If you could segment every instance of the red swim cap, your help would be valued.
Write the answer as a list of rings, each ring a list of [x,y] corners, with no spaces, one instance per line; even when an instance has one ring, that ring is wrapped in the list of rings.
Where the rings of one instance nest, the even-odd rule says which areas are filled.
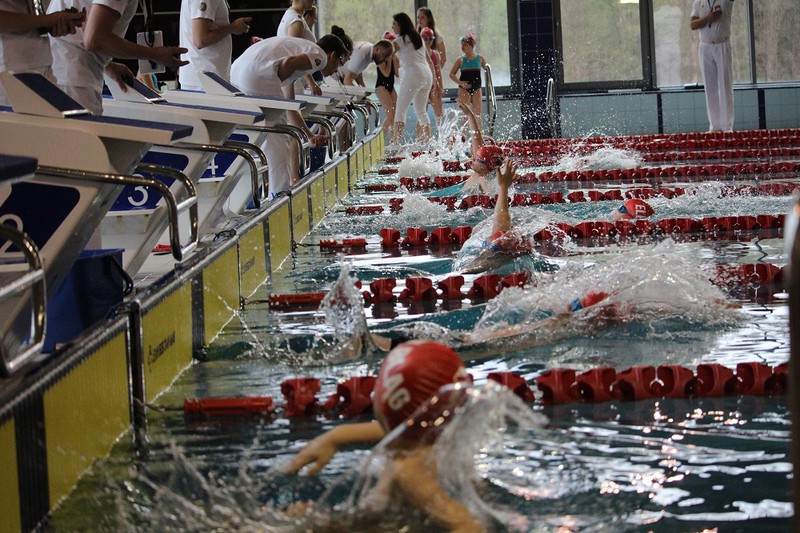
[[[383,36],[383,39],[386,40],[393,41],[396,39],[396,35],[393,33],[389,31],[386,31]]]
[[[465,34],[461,39],[461,43],[466,43],[473,47],[475,47],[476,43],[476,41],[475,37],[471,34]]]
[[[463,361],[453,350],[439,343],[428,341],[415,340],[404,343],[396,347],[388,353],[381,366],[374,390],[373,405],[376,416],[387,431],[392,430],[411,416],[417,408],[434,395],[443,385],[469,380]]]
[[[605,299],[609,296],[607,292],[590,292],[584,296],[581,300],[584,308],[594,305]]]
[[[494,145],[485,145],[480,147],[474,156],[473,161],[481,163],[488,167],[490,170],[494,170],[502,164],[504,157],[504,153],[501,147]]]
[[[423,39],[433,39],[435,36],[434,31],[429,27],[424,27],[420,32],[420,37]]]
[[[624,203],[618,210],[622,215],[629,219],[649,217],[654,214],[653,208],[646,202],[637,198],[626,200]]]

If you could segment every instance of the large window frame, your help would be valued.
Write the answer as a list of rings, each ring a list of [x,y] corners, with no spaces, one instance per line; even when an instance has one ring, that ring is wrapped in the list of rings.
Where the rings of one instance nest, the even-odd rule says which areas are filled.
[[[557,51],[557,80],[560,93],[603,92],[614,90],[632,90],[655,91],[665,89],[669,90],[672,86],[659,85],[656,75],[656,58],[654,0],[639,0],[641,39],[642,77],[638,79],[604,81],[564,82],[564,61],[563,30],[561,19],[561,0],[553,0],[556,47]],[[749,65],[748,80],[734,83],[738,86],[760,86],[796,84],[799,80],[788,80],[781,82],[758,81],[754,8],[753,0],[736,0],[745,4],[747,38],[749,49]]]

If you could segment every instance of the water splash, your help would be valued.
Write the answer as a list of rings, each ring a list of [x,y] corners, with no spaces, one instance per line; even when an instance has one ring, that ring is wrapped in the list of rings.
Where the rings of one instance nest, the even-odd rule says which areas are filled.
[[[473,516],[486,525],[501,525],[513,531],[524,531],[528,529],[527,519],[513,510],[513,501],[525,493],[527,499],[551,497],[567,481],[554,479],[552,475],[542,475],[533,470],[523,472],[515,466],[517,454],[524,450],[533,453],[541,441],[534,436],[542,432],[547,421],[545,417],[535,413],[508,389],[491,382],[479,387],[460,385],[446,387],[417,410],[407,423],[395,429],[369,455],[352,475],[333,484],[309,511],[304,526],[314,529],[320,525],[335,522],[347,528],[357,528],[366,515],[381,516],[395,527],[414,528],[421,524],[433,527],[430,517],[404,503],[408,484],[401,479],[414,481],[414,475],[403,470],[411,465],[419,467],[419,479],[432,476],[449,496],[465,506]],[[436,425],[437,430],[428,430],[420,437],[420,427]],[[486,484],[498,490],[487,493]],[[416,442],[412,449],[407,448],[410,441]]]
[[[572,261],[549,278],[542,279],[538,286],[521,291],[504,292],[490,302],[474,333],[475,338],[488,337],[510,327],[515,327],[522,331],[527,326],[537,325],[542,319],[542,311],[552,315],[567,312],[569,302],[590,292],[602,291],[611,294],[607,299],[573,319],[553,323],[546,333],[551,335],[559,329],[584,325],[593,325],[609,311],[613,311],[612,321],[646,323],[653,329],[659,324],[668,324],[670,320],[680,320],[685,326],[726,327],[740,322],[741,314],[727,305],[724,293],[709,281],[712,276],[705,271],[698,257],[678,251],[678,245],[670,239],[653,246],[642,246],[631,248],[620,248],[620,253],[609,256],[605,262],[595,262],[597,258],[588,258],[583,261]],[[536,328],[538,334],[546,332]]]
[[[631,150],[626,150],[609,147],[602,147],[588,153],[580,153],[583,149],[579,146],[574,153],[564,155],[552,169],[555,171],[591,170],[637,168],[643,165],[643,158],[638,152]]]

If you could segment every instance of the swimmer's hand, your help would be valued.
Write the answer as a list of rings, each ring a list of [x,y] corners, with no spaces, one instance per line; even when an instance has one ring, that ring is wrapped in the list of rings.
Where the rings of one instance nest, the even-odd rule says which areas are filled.
[[[331,459],[338,449],[331,435],[332,430],[317,437],[309,442],[291,461],[283,470],[285,474],[296,474],[302,469],[308,465],[313,464],[307,471],[307,475],[317,475]]]
[[[326,135],[314,135],[309,139],[311,148],[319,148],[327,145],[330,138]]]
[[[312,440],[282,469],[285,474],[295,474],[308,465],[312,465],[307,471],[307,475],[314,475],[320,472],[342,445],[358,443],[371,443],[380,441],[385,435],[383,428],[376,422],[368,422],[364,423],[343,424],[326,432]]]
[[[460,109],[466,114],[474,117],[474,113],[471,107],[467,102],[460,98],[457,98],[456,100],[458,104]]]
[[[502,165],[497,171],[498,177],[498,184],[507,191],[510,188],[516,175],[517,166],[507,158]]]

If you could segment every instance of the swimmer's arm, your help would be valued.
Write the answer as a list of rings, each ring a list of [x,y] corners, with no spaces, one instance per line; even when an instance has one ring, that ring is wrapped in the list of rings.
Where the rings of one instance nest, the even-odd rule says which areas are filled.
[[[467,117],[469,122],[472,135],[472,148],[473,156],[479,148],[483,146],[484,140],[476,117],[470,105],[460,99],[457,99],[457,103],[462,111]]]
[[[441,486],[437,478],[436,472],[426,461],[427,454],[418,453],[414,455],[397,459],[393,469],[394,481],[409,503],[426,513],[449,531],[463,533],[484,531],[484,527],[469,511],[465,506],[448,495]]]
[[[459,57],[455,62],[449,74],[450,79],[455,82],[460,87],[462,83],[456,75],[460,68],[463,60]]]
[[[308,475],[315,475],[327,464],[340,447],[351,444],[379,442],[385,436],[385,432],[377,421],[362,423],[342,424],[326,432],[307,443],[305,447],[298,453],[284,469],[286,473],[294,474],[300,471],[305,466],[314,463],[308,471]]]

